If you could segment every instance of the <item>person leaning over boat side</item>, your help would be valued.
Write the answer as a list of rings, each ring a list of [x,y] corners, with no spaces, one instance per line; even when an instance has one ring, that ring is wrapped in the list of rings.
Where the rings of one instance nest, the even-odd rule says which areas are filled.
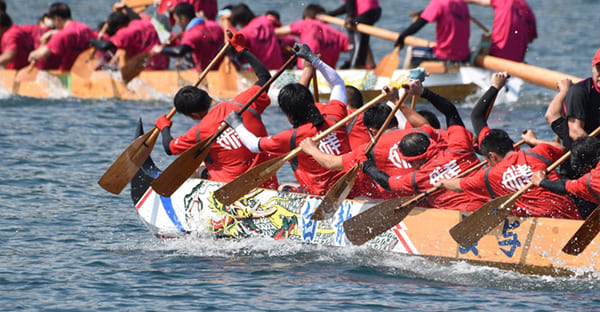
[[[368,174],[381,186],[385,189],[396,192],[401,196],[415,195],[431,188],[440,180],[454,177],[471,167],[479,163],[474,151],[472,142],[473,136],[464,126],[463,122],[455,106],[451,102],[423,87],[420,81],[414,80],[408,83],[412,94],[418,94],[430,100],[435,107],[445,115],[448,129],[446,134],[441,134],[436,138],[419,129],[414,129],[400,140],[398,147],[404,161],[410,164],[412,171],[407,174],[392,176],[377,168],[375,161],[371,159],[363,163],[363,170]],[[447,190],[443,190],[427,197],[422,206],[444,209],[472,211],[480,207],[485,202],[480,198],[472,198]]]
[[[345,89],[344,81],[337,72],[318,58],[306,44],[296,44],[292,51],[297,55],[307,60],[322,74],[329,84],[331,89],[329,104],[315,103],[313,96],[306,86],[296,83],[288,84],[281,89],[278,96],[278,102],[281,109],[287,117],[293,128],[268,137],[255,135],[247,130],[245,126],[241,123],[239,115],[235,112],[231,113],[225,121],[237,132],[244,145],[248,147],[252,152],[267,152],[278,156],[287,154],[306,138],[312,138],[347,116]],[[296,191],[319,195],[324,195],[335,182],[342,176],[344,172],[329,170],[322,167],[311,157],[305,153],[301,153],[290,161],[293,170],[301,189]],[[347,134],[341,127],[319,142],[319,148],[333,155],[340,155],[350,151]]]
[[[176,23],[184,30],[180,41],[178,45],[167,47],[163,47],[159,45],[154,46],[152,50],[152,54],[164,54],[173,57],[183,57],[191,53],[193,63],[195,64],[193,70],[202,71],[218,53],[220,48],[224,42],[224,33],[220,26],[214,21],[195,16],[194,7],[188,3],[182,2],[177,5],[173,12]]]
[[[106,32],[109,37],[108,41],[98,40],[93,39],[91,43],[103,51],[110,49],[116,49],[116,52],[108,64],[112,65],[116,65],[123,56],[128,60],[142,53],[146,53],[150,52],[153,46],[161,43],[158,35],[150,20],[142,19],[134,12],[128,9],[128,14],[123,13],[120,9],[109,15],[106,22],[108,25]],[[145,70],[163,70],[168,68],[169,64],[169,60],[167,56],[163,55],[154,55],[148,61]]]
[[[268,69],[273,70],[279,69],[284,63],[281,54],[279,43],[275,34],[275,28],[270,19],[265,16],[256,16],[245,3],[241,3],[232,7],[230,20],[233,27],[239,26],[243,27],[239,31],[243,34],[246,41],[246,46],[248,50],[255,54]]]
[[[92,38],[96,38],[97,33],[89,28],[86,24],[76,21],[71,18],[71,10],[67,4],[61,2],[57,2],[50,5],[48,14],[51,19],[53,24],[58,30],[49,40],[47,44],[41,46],[29,54],[28,59],[31,62],[46,59],[52,55],[56,55],[60,57],[61,61],[58,69],[64,71],[69,71],[79,54],[88,48]],[[54,68],[45,68],[48,69],[56,69]]]
[[[349,42],[347,37],[340,31],[317,19],[317,15],[325,13],[325,9],[321,5],[315,4],[308,4],[305,8],[302,15],[302,19],[282,27],[276,28],[275,32],[278,37],[291,34],[300,38],[300,43],[306,43],[314,53],[320,55],[320,59],[332,68],[336,68],[339,57],[341,52],[348,51]],[[302,60],[299,59],[297,65],[299,69],[302,69]]]
[[[526,151],[514,151],[513,142],[506,132],[500,129],[491,129],[488,134],[482,141],[479,151],[489,163],[489,169],[480,170],[473,175],[460,179],[447,179],[440,181],[436,185],[458,193],[465,193],[468,197],[479,198],[484,197],[489,200],[516,192],[529,183],[534,171],[544,170],[563,155],[563,148],[559,143],[537,139],[533,131],[529,130],[523,133],[522,137],[528,145],[534,147]],[[511,214],[522,217],[546,217],[576,219],[581,219],[578,209],[571,200],[566,196],[555,194],[540,187],[533,187],[519,197]],[[554,179],[558,178],[558,174],[554,171],[549,174]]]
[[[405,161],[399,153],[397,147],[404,135],[413,132],[408,129],[399,129],[397,119],[393,118],[368,156],[374,160],[376,166],[389,175],[394,176],[406,174],[412,172],[410,165]],[[312,156],[321,166],[332,170],[349,171],[355,164],[361,165],[367,158],[364,153],[369,143],[367,142],[354,148],[349,152],[342,155],[332,155],[322,152],[311,139],[308,138],[302,141],[300,145],[305,153]],[[359,170],[355,185],[352,191],[358,195],[363,195],[375,199],[386,199],[398,197],[396,193],[380,189],[370,176]],[[378,103],[364,111],[364,122],[371,136],[375,136],[392,110],[386,103]],[[402,103],[399,109],[415,127],[422,127],[423,131],[431,130],[426,120],[409,107]],[[395,104],[399,101],[398,90],[394,87],[386,87],[382,90],[389,100]]]
[[[341,14],[346,13],[346,23],[345,27],[348,31],[350,44],[350,58],[341,68],[373,68],[375,65],[372,59],[372,55],[369,44],[370,39],[370,35],[358,32],[355,25],[359,23],[369,25],[374,25],[380,19],[382,10],[378,0],[344,0],[344,4],[338,8],[328,13],[328,15],[336,16]]]
[[[404,46],[404,40],[407,36],[412,35],[419,31],[425,25],[430,22],[436,22],[436,32],[435,45],[433,48],[413,47],[413,67],[418,66],[421,61],[430,60],[459,61],[457,62],[468,61],[470,54],[469,46],[470,26],[470,19],[468,6],[464,0],[431,0],[427,7],[420,14],[417,20],[402,32],[396,40],[395,45],[401,48]]]
[[[3,12],[0,12],[0,67],[4,67],[6,69],[20,69],[28,65],[27,56],[34,48],[34,44],[31,35],[12,22],[12,20],[9,15]]]
[[[191,86],[182,87],[177,93],[174,99],[174,104],[178,112],[200,122],[188,130],[184,135],[173,138],[170,132],[171,121],[163,115],[157,119],[155,125],[161,131],[164,150],[168,155],[177,155],[182,153],[199,142],[208,138],[221,126],[222,122],[229,113],[240,108],[269,80],[271,76],[263,64],[250,52],[239,44],[241,35],[237,34],[230,40],[240,55],[249,62],[258,78],[256,83],[230,101],[222,102],[209,109],[213,100],[205,91]],[[255,154],[249,150],[240,142],[240,137],[229,127],[225,132],[218,137],[211,147],[205,163],[210,180],[222,182],[230,182],[253,166],[269,158],[268,154]],[[261,119],[262,113],[271,102],[265,90],[242,115],[244,124],[254,135],[267,136],[267,131]],[[278,185],[276,176],[274,176],[261,186],[265,188],[277,189]]]
[[[552,179],[547,176],[544,171],[536,171],[530,180],[534,185],[539,186],[554,193],[563,195],[568,194],[584,199],[594,204],[590,207],[586,206],[587,210],[582,211],[579,206],[582,217],[586,218],[600,202],[600,140],[595,137],[586,136],[578,139],[573,143],[571,153],[570,164],[575,171],[583,173],[580,177],[575,179]]]
[[[523,62],[527,50],[528,44],[537,38],[536,18],[530,6],[523,0],[465,0],[466,2],[483,6],[493,7],[494,11],[494,18],[489,53],[490,55],[518,62]]]
[[[564,103],[565,115],[563,121],[559,121],[554,125],[560,128],[559,123],[568,124],[568,132],[571,139],[575,140],[583,136],[586,136],[600,125],[600,49],[598,49],[592,61],[592,77],[583,80],[570,87],[566,95]]]

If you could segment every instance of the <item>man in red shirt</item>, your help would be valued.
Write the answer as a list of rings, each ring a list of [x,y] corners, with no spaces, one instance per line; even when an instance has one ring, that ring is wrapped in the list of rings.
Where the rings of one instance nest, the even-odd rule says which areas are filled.
[[[52,36],[47,44],[41,46],[29,54],[28,61],[36,61],[45,59],[52,55],[56,55],[61,58],[61,62],[57,69],[64,71],[69,71],[79,54],[88,48],[91,40],[97,36],[96,32],[91,30],[86,24],[72,20],[70,8],[67,4],[58,1],[50,6],[48,14],[51,19],[53,24],[59,31]]]
[[[300,38],[300,43],[306,43],[315,54],[320,54],[321,60],[331,67],[336,68],[340,53],[348,50],[349,42],[347,37],[340,31],[317,19],[317,14],[324,14],[325,10],[321,5],[315,4],[308,4],[303,12],[303,19],[292,23],[289,25],[277,28],[275,32],[277,36],[285,36],[291,34]],[[302,61],[299,58],[297,67],[302,70]]]
[[[224,42],[224,33],[220,26],[214,21],[195,16],[194,7],[188,3],[182,2],[177,5],[174,10],[174,17],[177,24],[184,30],[182,36],[181,40],[178,45],[168,47],[156,46],[151,50],[155,54],[160,53],[172,57],[183,57],[190,53],[194,64],[193,70],[200,71],[204,70],[213,58],[217,55],[220,48]]]
[[[312,95],[306,87],[297,83],[287,85],[281,89],[278,98],[278,103],[292,125],[293,129],[284,131],[274,136],[257,136],[252,133],[240,122],[239,115],[233,113],[225,120],[238,134],[243,144],[253,152],[265,152],[277,155],[284,155],[297,147],[304,139],[313,137],[335,124],[347,115],[346,106],[345,87],[343,79],[329,66],[312,53],[306,44],[297,44],[293,50],[296,54],[310,62],[316,69],[320,71],[328,82],[331,88],[330,100],[327,104],[315,103]],[[324,195],[329,189],[341,176],[343,172],[329,170],[320,166],[315,159],[305,153],[301,153],[290,161],[294,173],[303,192],[318,195]],[[341,155],[350,151],[347,134],[341,127],[319,142],[319,148],[329,154],[334,155]]]
[[[246,47],[269,69],[273,70],[278,69],[284,64],[279,43],[275,34],[275,28],[271,20],[265,16],[258,16],[257,18],[246,4],[242,3],[231,8],[231,23],[235,28],[238,24],[242,27],[239,32],[243,34],[246,41]]]
[[[448,129],[446,134],[435,131],[428,133],[418,129],[409,130],[411,133],[405,134],[400,141],[398,148],[404,161],[408,162],[413,169],[409,173],[391,176],[378,168],[374,160],[369,160],[363,163],[363,170],[368,174],[381,186],[387,190],[396,192],[399,196],[409,196],[424,192],[433,187],[441,180],[457,176],[469,168],[479,163],[474,151],[472,143],[472,134],[466,129],[456,108],[450,101],[435,94],[423,86],[416,80],[411,88],[418,88],[417,91],[411,91],[431,101],[434,106],[445,115]],[[431,195],[421,204],[425,206],[445,209],[473,211],[480,207],[485,202],[480,198],[470,198],[450,191],[444,190]]]
[[[523,0],[466,0],[466,2],[477,4],[483,6],[491,6],[494,10],[494,17],[489,54],[498,57],[518,62],[523,62],[528,44],[537,38],[537,32],[535,15],[529,5]]]
[[[473,175],[461,179],[441,180],[438,185],[456,192],[464,192],[467,196],[477,198],[485,197],[489,200],[516,192],[529,183],[535,171],[544,170],[563,155],[562,146],[555,142],[543,141],[536,138],[534,132],[529,130],[521,136],[529,146],[534,146],[530,150],[516,152],[513,147],[514,142],[510,138],[507,133],[499,129],[491,129],[489,133],[482,141],[480,151],[489,162],[490,167],[485,170],[480,170]],[[512,215],[527,217],[547,217],[577,219],[581,218],[577,208],[568,197],[553,193],[540,187],[533,187],[520,196],[511,212]],[[548,175],[554,179],[558,179],[558,174],[554,171]]]
[[[7,69],[20,69],[28,65],[27,56],[34,48],[33,40],[30,34],[26,32],[17,25],[12,23],[10,16],[3,12],[0,12],[0,65]]]
[[[232,42],[241,55],[249,62],[258,78],[258,80],[252,87],[236,96],[233,100],[220,103],[209,109],[213,101],[205,91],[191,86],[186,86],[179,90],[174,99],[174,104],[178,112],[200,122],[188,130],[184,135],[173,138],[170,132],[171,121],[163,115],[155,123],[156,127],[161,130],[165,152],[170,155],[177,155],[212,135],[221,125],[228,114],[241,108],[271,77],[268,71],[252,53]],[[253,166],[267,159],[269,155],[255,154],[246,148],[241,142],[237,134],[230,128],[217,138],[211,147],[205,163],[209,179],[221,182],[230,182]],[[267,136],[266,129],[260,117],[262,113],[270,103],[270,99],[264,91],[242,115],[244,125],[254,134],[260,136]],[[270,180],[264,183],[262,187],[276,189],[278,186],[275,174]]]

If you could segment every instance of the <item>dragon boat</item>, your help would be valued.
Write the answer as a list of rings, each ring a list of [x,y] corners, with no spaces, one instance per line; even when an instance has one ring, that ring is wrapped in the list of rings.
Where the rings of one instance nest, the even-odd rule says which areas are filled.
[[[26,96],[36,98],[61,98],[72,97],[84,99],[154,100],[160,99],[169,101],[182,86],[194,84],[198,78],[199,72],[170,70],[162,71],[145,71],[125,85],[119,71],[94,71],[87,80],[73,73],[54,71],[39,71],[35,80],[17,82],[15,78],[17,70],[2,70],[0,77],[0,94]],[[492,71],[472,66],[458,66],[441,73],[431,73],[423,84],[440,95],[453,100],[462,100],[469,96],[483,92],[489,88]],[[252,72],[233,71],[226,73],[216,70],[210,72],[200,87],[208,91],[214,98],[221,99],[232,98],[256,82],[256,77]],[[357,87],[363,94],[366,101],[378,95],[382,87],[407,75],[408,70],[396,70],[391,78],[376,76],[372,70],[356,70],[338,70],[347,84]],[[273,84],[269,93],[272,98],[276,99],[279,89],[288,83],[297,82],[301,74],[301,70],[287,70]],[[499,95],[498,102],[512,102],[517,100],[523,81],[517,78],[511,80],[503,92]],[[324,98],[328,97],[330,91],[327,83],[320,73],[317,76],[319,94]]]
[[[304,243],[317,244],[335,247],[346,247],[352,245],[346,236],[342,225],[344,221],[373,206],[377,202],[354,200],[344,200],[333,217],[320,221],[310,219],[323,197],[304,194],[261,189],[256,189],[231,205],[225,206],[215,199],[214,193],[223,183],[190,177],[171,197],[164,197],[156,193],[150,185],[161,171],[149,157],[131,181],[131,196],[140,219],[154,236],[161,239],[181,238],[192,234],[205,239],[207,235],[217,238],[242,239],[249,237],[262,237],[275,240],[286,239]],[[584,251],[576,257],[560,251],[584,221],[566,219],[509,217],[494,229],[469,248],[463,248],[453,240],[448,230],[467,216],[469,212],[416,207],[403,221],[368,242],[363,246],[386,253],[397,253],[427,258],[434,262],[446,263],[459,261],[536,275],[597,277],[600,270],[600,237],[596,237]],[[141,123],[137,133],[142,135]]]

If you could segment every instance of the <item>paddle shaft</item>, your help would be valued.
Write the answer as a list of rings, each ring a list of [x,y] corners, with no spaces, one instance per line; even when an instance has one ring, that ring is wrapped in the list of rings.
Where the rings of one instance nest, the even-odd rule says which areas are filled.
[[[315,102],[318,102],[319,100],[319,95],[318,86],[317,75],[316,70],[313,69],[312,78],[313,90],[313,94]]]
[[[472,16],[470,16],[470,20],[473,22],[485,32],[488,33],[490,32],[488,28],[482,24],[482,23]]]
[[[272,83],[274,81],[295,61],[297,57],[296,55],[292,55],[286,62],[266,83],[247,101],[245,105],[236,112],[241,115],[244,111],[248,109],[251,104],[265,91],[267,90]],[[229,125],[223,122],[216,132],[212,135],[205,141],[198,143],[199,144],[203,144],[203,142],[206,142],[203,149],[201,149],[196,153],[199,155],[207,148],[209,148],[212,144],[223,132],[229,128]]]
[[[369,25],[360,23],[356,23],[356,28],[359,32],[371,35],[387,40],[395,42],[398,38],[400,34],[399,33]],[[407,36],[404,41],[404,45],[417,46],[432,47],[436,44],[427,40],[411,36]],[[316,17],[322,21],[329,23],[334,24],[341,26],[345,26],[345,20],[340,18],[322,14],[320,14]]]

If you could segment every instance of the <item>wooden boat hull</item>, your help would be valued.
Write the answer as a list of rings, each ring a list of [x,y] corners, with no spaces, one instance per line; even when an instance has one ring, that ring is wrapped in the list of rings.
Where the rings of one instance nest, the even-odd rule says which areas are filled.
[[[195,84],[199,73],[190,71],[144,71],[125,86],[118,72],[104,71],[94,71],[90,79],[85,79],[73,74],[55,71],[41,71],[36,80],[18,83],[14,81],[15,70],[3,70],[0,80],[0,92],[37,98],[55,98],[74,97],[84,99],[154,100],[161,99],[170,101],[172,97],[182,86]],[[488,88],[490,84],[491,72],[480,68],[466,66],[454,71],[441,74],[430,74],[423,84],[448,99],[459,100]],[[407,70],[396,70],[392,78],[376,77],[372,71],[360,70],[340,70],[339,72],[346,82],[361,90],[366,101],[378,95],[382,87],[388,83],[401,81],[407,74]],[[236,88],[225,89],[217,87],[223,85],[220,80],[225,77],[214,71],[209,73],[201,88],[205,89],[214,97],[218,99],[231,98],[254,83],[257,79],[253,73],[240,72],[232,78],[237,81]],[[279,89],[288,83],[298,81],[301,71],[291,70],[286,72],[275,81],[269,92],[272,99],[276,99]],[[508,91],[502,91],[497,102],[515,102],[523,82],[518,79],[512,79],[512,84]],[[327,97],[330,91],[325,79],[318,73],[319,92],[322,97]]]
[[[140,218],[153,235],[160,238],[177,238],[193,233],[211,233],[218,237],[239,238],[254,236],[269,237],[275,239],[289,239],[300,242],[342,247],[350,245],[342,226],[343,221],[372,206],[372,202],[349,200],[343,202],[334,217],[319,222],[309,219],[322,199],[318,196],[258,189],[230,206],[224,206],[215,199],[213,193],[222,183],[199,179],[189,179],[170,197],[161,197],[149,185],[159,172],[150,157],[131,182],[131,195]],[[415,208],[404,221],[364,245],[377,250],[425,257],[440,262],[463,261],[475,264],[497,267],[529,274],[556,275],[595,275],[600,269],[598,258],[600,238],[596,237],[586,250],[577,257],[563,253],[561,249],[584,221],[543,218],[509,218],[470,248],[461,248],[449,235],[448,230],[469,213],[439,209]]]

